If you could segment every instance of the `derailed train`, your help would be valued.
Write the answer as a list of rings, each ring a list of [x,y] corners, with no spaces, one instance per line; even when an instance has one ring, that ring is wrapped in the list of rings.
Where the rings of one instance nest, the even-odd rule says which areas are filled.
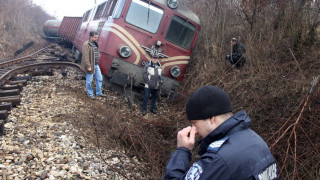
[[[83,18],[67,17],[63,19],[59,29],[58,35],[63,38],[67,39],[73,43],[75,49],[74,54],[75,58],[81,60],[81,54],[82,44],[88,39],[90,31],[97,31],[99,34],[98,44],[99,42],[101,56],[99,60],[99,65],[106,79],[115,84],[123,86],[128,86],[140,89],[144,87],[142,73],[144,65],[153,57],[158,57],[164,71],[165,76],[161,91],[164,95],[169,95],[175,92],[182,80],[190,59],[191,53],[195,43],[200,27],[200,21],[197,15],[182,4],[178,4],[178,0],[107,0],[95,6],[91,9],[84,13]]]

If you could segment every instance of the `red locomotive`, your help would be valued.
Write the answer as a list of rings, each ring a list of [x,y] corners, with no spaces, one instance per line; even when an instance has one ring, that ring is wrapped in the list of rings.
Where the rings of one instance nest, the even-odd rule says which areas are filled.
[[[153,57],[158,57],[164,70],[165,79],[160,92],[168,95],[177,90],[179,82],[183,80],[183,76],[190,60],[191,53],[200,29],[200,22],[198,16],[196,15],[184,5],[178,4],[178,0],[109,0],[95,6],[84,14],[76,32],[73,44],[76,49],[74,54],[77,59],[81,59],[81,50],[83,42],[89,38],[89,31],[97,31],[99,34],[98,42],[100,46],[101,57],[99,63],[102,72],[111,82],[119,85],[140,88],[144,87],[142,75],[143,66]]]

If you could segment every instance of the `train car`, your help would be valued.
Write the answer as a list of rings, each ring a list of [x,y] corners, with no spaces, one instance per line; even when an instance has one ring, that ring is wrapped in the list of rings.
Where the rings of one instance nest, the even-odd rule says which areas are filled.
[[[78,28],[82,21],[82,17],[66,17],[66,16],[63,18],[58,31],[58,36],[62,38],[64,40],[72,43],[74,41],[76,34]]]
[[[44,34],[48,37],[58,37],[58,31],[60,27],[61,23],[61,20],[48,20],[44,23],[43,30]]]
[[[113,83],[123,86],[135,87],[141,90],[144,86],[142,74],[144,65],[153,57],[158,57],[164,71],[165,78],[161,90],[162,94],[169,95],[175,92],[182,80],[190,59],[191,53],[195,43],[200,27],[200,21],[197,15],[185,6],[181,4],[178,4],[178,0],[108,0],[101,3],[84,13],[81,24],[78,28],[73,44],[76,48],[75,58],[80,59],[82,45],[84,41],[88,40],[90,31],[97,31],[99,34],[98,42],[100,46],[101,57],[99,63],[102,73]]]

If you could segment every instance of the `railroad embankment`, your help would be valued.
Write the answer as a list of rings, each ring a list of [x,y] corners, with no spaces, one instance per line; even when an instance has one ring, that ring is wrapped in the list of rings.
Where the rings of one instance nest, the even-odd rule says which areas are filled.
[[[94,119],[91,114],[97,115],[101,114],[96,107],[99,106],[107,110],[114,107],[106,106],[106,99],[102,98],[93,101],[87,97],[83,88],[84,81],[79,79],[82,75],[72,69],[67,69],[68,76],[62,76],[60,71],[56,71],[53,76],[41,76],[33,77],[24,88],[21,94],[21,103],[12,110],[5,125],[6,133],[0,137],[1,150],[0,153],[0,177],[3,179],[101,179],[144,179],[145,175],[141,169],[145,168],[144,163],[139,162],[136,157],[128,157],[124,150],[115,145],[105,149],[97,146],[89,134],[95,135],[92,120],[97,122],[109,120],[102,117]],[[117,97],[108,93],[109,97],[109,102],[117,101]],[[109,135],[109,128],[105,126],[105,136]],[[79,126],[79,124],[87,124],[87,126]],[[105,143],[100,145],[105,147]],[[82,117],[86,114],[88,117]]]

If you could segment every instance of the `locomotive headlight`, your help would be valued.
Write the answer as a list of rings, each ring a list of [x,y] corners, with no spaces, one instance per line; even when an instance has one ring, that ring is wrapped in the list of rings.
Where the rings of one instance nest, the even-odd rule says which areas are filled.
[[[177,66],[175,66],[171,68],[171,72],[170,70],[172,76],[176,78],[181,74],[181,71],[179,67]]]
[[[126,58],[130,56],[131,54],[131,49],[127,46],[122,46],[121,48],[120,46],[119,52],[120,56],[124,58]]]
[[[177,8],[178,4],[178,0],[167,0],[167,3],[169,7],[173,9]]]

